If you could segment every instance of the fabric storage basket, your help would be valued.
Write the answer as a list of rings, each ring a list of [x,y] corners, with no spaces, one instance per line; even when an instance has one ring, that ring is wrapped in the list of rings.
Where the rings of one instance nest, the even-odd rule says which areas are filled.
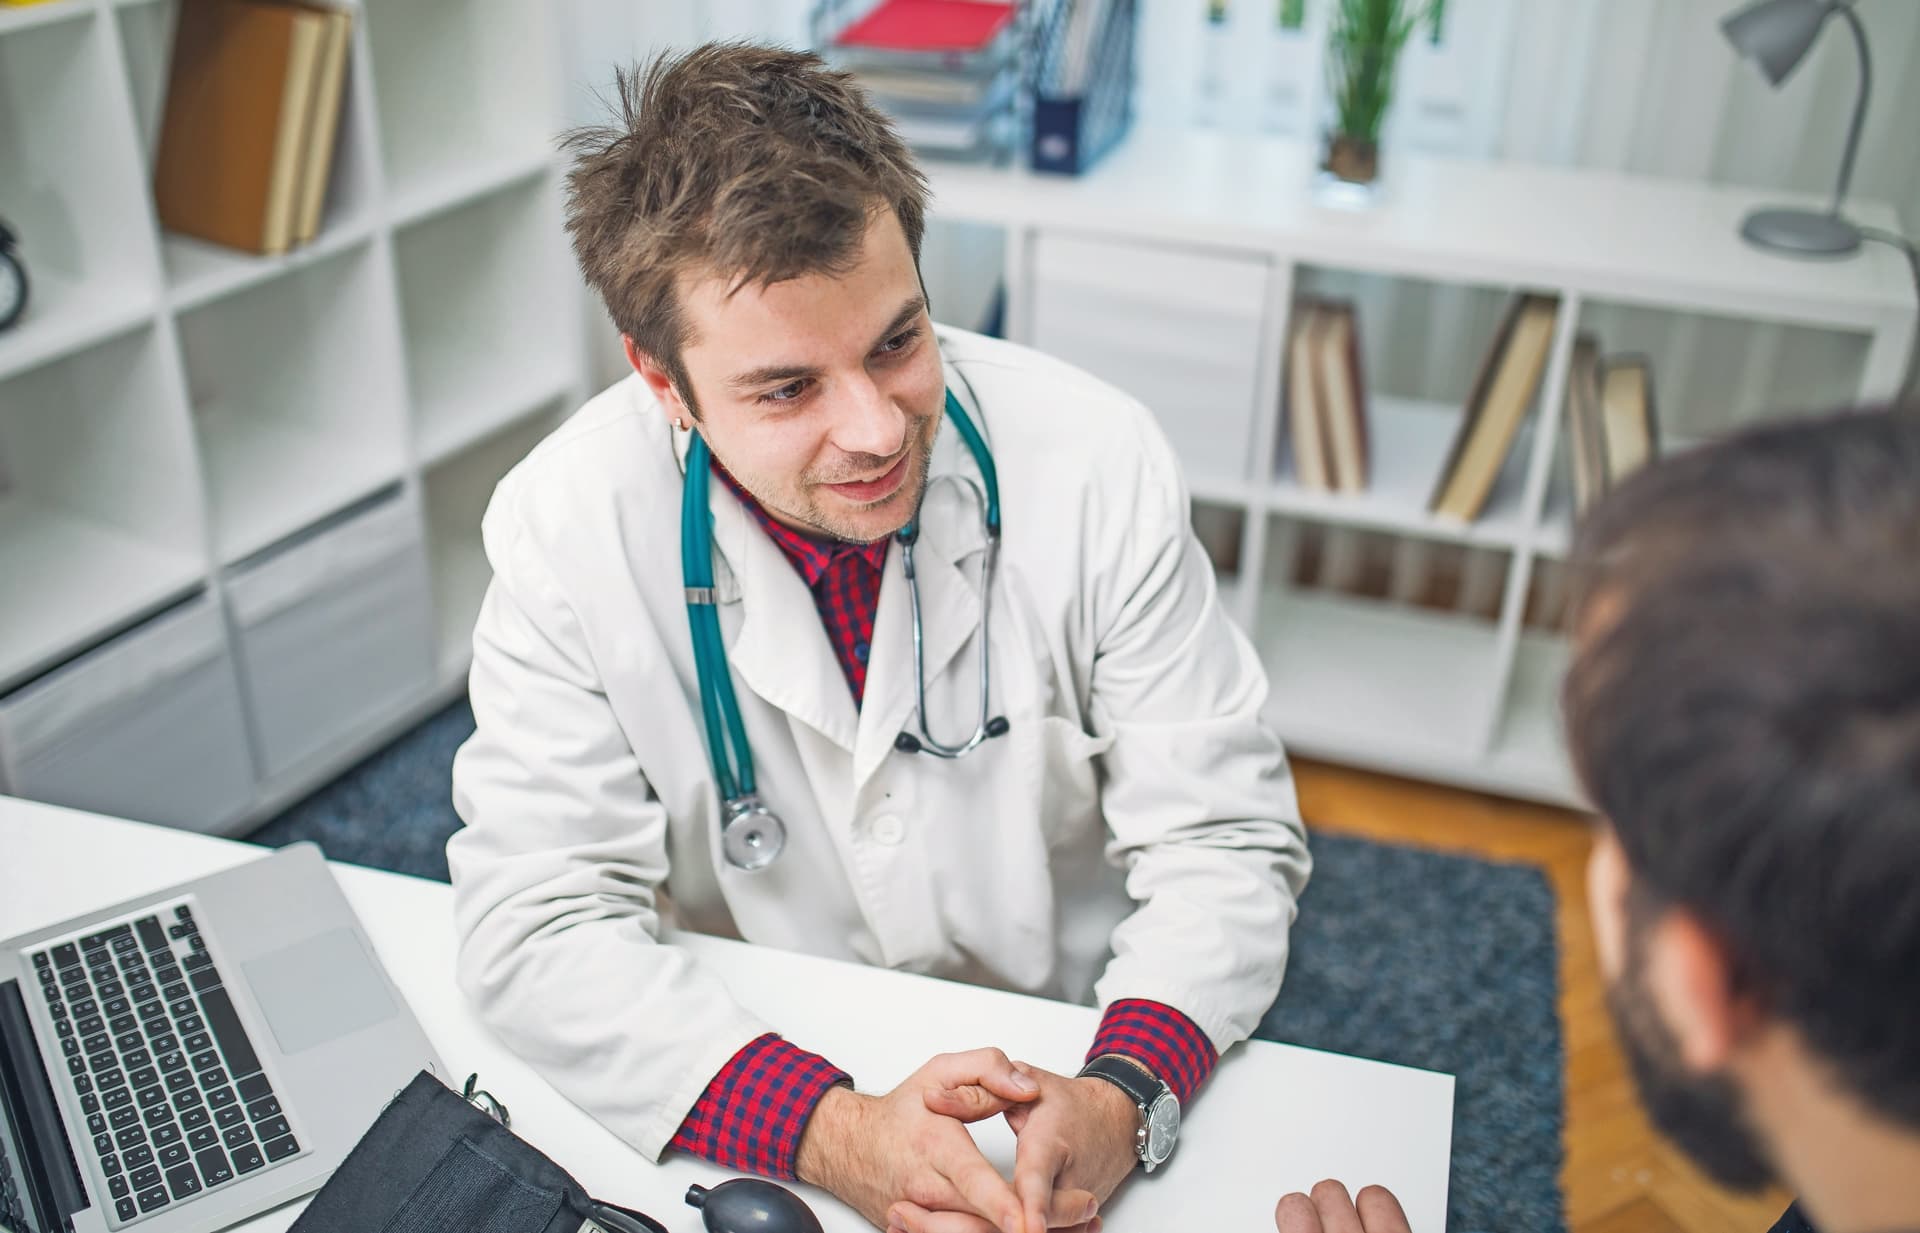
[[[349,513],[331,525],[234,569],[228,579],[227,592],[237,626],[243,679],[264,777],[277,777],[386,718],[409,699],[418,698],[432,685],[433,643],[430,584],[421,527],[412,507],[397,497]]]
[[[200,831],[218,831],[244,811],[252,796],[255,780],[233,661],[218,607],[204,594],[170,609],[0,699],[0,779],[11,793],[35,800]]]

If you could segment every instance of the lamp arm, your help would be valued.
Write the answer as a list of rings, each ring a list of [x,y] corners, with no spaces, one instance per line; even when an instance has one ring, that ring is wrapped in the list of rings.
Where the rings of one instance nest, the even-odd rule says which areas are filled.
[[[1849,187],[1858,146],[1864,127],[1871,86],[1871,62],[1866,34],[1850,0],[1840,0],[1834,7],[1852,30],[1859,57],[1860,81],[1858,94],[1845,146],[1834,197],[1830,213],[1837,218]]]

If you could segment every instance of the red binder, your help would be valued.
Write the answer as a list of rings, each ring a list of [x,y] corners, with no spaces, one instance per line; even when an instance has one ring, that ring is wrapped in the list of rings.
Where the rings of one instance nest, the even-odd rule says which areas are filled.
[[[1013,19],[1014,5],[983,0],[886,0],[863,18],[846,29],[837,40],[840,46],[899,52],[975,52],[987,48]]]

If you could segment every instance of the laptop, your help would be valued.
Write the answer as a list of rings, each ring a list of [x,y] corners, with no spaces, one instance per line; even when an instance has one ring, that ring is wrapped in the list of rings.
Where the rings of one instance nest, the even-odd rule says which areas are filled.
[[[142,1233],[210,1233],[319,1188],[397,1092],[424,1068],[446,1081],[446,1071],[373,949],[316,845],[301,842],[252,862],[0,943],[0,1228],[16,1233],[92,1233],[133,1228]]]

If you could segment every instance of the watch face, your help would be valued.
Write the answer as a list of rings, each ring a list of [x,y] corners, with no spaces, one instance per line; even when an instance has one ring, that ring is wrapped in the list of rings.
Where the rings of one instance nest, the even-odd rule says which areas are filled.
[[[1148,1118],[1146,1151],[1148,1159],[1157,1165],[1169,1157],[1178,1134],[1180,1116],[1179,1101],[1169,1092],[1162,1095],[1151,1107]]]
[[[24,307],[26,288],[24,271],[10,254],[0,251],[0,329],[12,323]]]

